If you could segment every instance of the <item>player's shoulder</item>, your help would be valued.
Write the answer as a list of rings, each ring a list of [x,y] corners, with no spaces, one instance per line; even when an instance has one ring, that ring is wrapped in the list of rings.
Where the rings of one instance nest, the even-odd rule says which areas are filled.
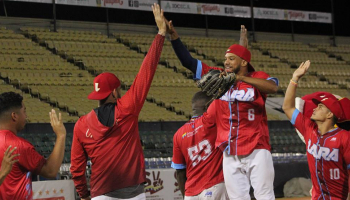
[[[81,116],[77,121],[75,124],[75,127],[81,126],[81,125],[86,123],[86,119],[87,115],[83,115],[85,116]]]
[[[92,110],[91,112],[85,115],[80,117],[77,121],[74,126],[74,133],[81,132],[86,129],[86,128],[88,125],[87,118],[89,114],[92,114],[90,113],[95,111]]]
[[[336,135],[338,135],[344,139],[345,140],[350,140],[350,131],[343,129],[342,129],[338,132],[341,133]]]
[[[187,132],[188,131],[190,127],[190,123],[188,122],[187,122],[179,128],[174,135],[174,139],[176,137],[182,137],[183,133]]]
[[[17,146],[19,148],[32,148],[33,146],[29,141],[21,137],[15,135],[9,134],[7,134],[6,137],[6,143],[12,146]]]
[[[254,72],[250,72],[249,75],[249,76],[254,77],[266,77],[266,78],[270,76],[269,74],[263,71],[252,71]]]

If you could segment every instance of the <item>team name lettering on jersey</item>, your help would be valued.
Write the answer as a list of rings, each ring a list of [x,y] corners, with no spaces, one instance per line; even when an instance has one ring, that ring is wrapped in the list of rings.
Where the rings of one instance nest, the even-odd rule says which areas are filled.
[[[318,160],[322,158],[327,161],[331,161],[338,162],[339,156],[339,149],[333,149],[333,151],[332,151],[327,147],[321,147],[318,149],[316,144],[312,144],[312,147],[311,144],[311,140],[309,140],[308,143],[308,153],[310,153],[314,158],[318,159]]]
[[[236,101],[234,100],[243,101],[254,101],[255,91],[254,93],[254,88],[246,88],[246,91],[245,89],[239,90],[233,90],[231,94],[229,90],[224,96],[223,96],[219,99],[226,101]]]

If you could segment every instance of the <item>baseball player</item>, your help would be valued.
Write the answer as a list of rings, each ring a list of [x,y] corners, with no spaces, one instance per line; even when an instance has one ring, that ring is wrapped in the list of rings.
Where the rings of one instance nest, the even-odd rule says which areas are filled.
[[[24,129],[26,122],[26,108],[23,102],[23,97],[17,93],[11,92],[6,92],[1,94],[0,95],[0,160],[3,160],[0,167],[5,173],[9,170],[9,165],[5,163],[9,161],[9,157],[8,150],[10,145],[16,147],[10,152],[14,153],[12,157],[19,155],[17,163],[15,159],[9,163],[14,165],[0,187],[0,200],[14,200],[21,199],[31,200],[33,195],[32,192],[32,173],[40,175],[47,178],[55,178],[59,170],[63,160],[65,148],[66,128],[65,130],[60,113],[58,118],[54,110],[49,113],[51,125],[56,135],[56,140],[54,148],[48,159],[46,159],[37,152],[32,144],[31,144],[26,140],[17,136],[18,132]]]
[[[216,130],[215,119],[208,117],[207,113],[203,113],[206,111],[206,104],[210,101],[211,97],[209,97],[203,92],[197,92],[192,99],[192,105],[193,115],[192,119],[180,128],[175,134],[173,140],[173,157],[172,168],[176,169],[178,183],[185,200],[224,200],[228,199],[224,183],[223,173],[221,164],[223,159],[221,149],[215,148]]]
[[[150,48],[132,85],[123,97],[121,97],[120,86],[120,81],[114,74],[108,73],[102,73],[94,79],[94,90],[87,98],[94,100],[99,100],[99,107],[79,119],[75,125],[71,154],[71,171],[77,191],[82,199],[90,199],[90,195],[94,200],[104,200],[125,199],[138,200],[145,199],[144,187],[143,183],[146,182],[146,177],[143,150],[140,141],[138,126],[138,117],[147,95],[158,64],[164,42],[166,31],[166,27],[163,14],[158,4],[154,4],[152,7],[155,20],[159,30]],[[92,170],[90,183],[91,187],[91,195],[88,189],[85,175],[87,159],[90,158],[92,162]]]
[[[276,93],[278,89],[278,79],[271,77],[266,73],[261,71],[256,72],[250,63],[251,57],[250,51],[243,46],[235,44],[229,47],[225,55],[224,69],[206,66],[206,64],[201,61],[192,58],[182,43],[178,35],[170,22],[168,24],[168,32],[171,36],[173,49],[184,66],[194,73],[194,79],[199,79],[211,69],[215,69],[224,70],[229,73],[234,72],[236,75],[236,83],[225,95],[211,104],[208,110],[216,111],[210,115],[216,117],[217,133],[216,146],[223,150],[223,169],[226,188],[230,199],[238,199],[243,200],[250,199],[249,191],[251,185],[254,189],[254,197],[259,200],[269,200],[275,199],[273,190],[274,170],[271,152],[270,153],[269,134],[267,124],[267,117],[265,107],[265,102],[268,94]],[[245,27],[241,26],[242,32],[246,32]],[[216,109],[209,109],[213,107]]]
[[[295,108],[295,97],[298,81],[307,71],[310,65],[310,60],[300,65],[298,69],[294,72],[293,76],[287,89],[283,105],[283,110],[292,123],[304,137],[306,143],[308,163],[313,185],[312,196],[313,200],[323,199],[324,200],[343,200],[348,198],[349,187],[348,182],[350,163],[350,132],[334,126],[338,121],[342,121],[345,117],[342,107],[336,97],[329,93],[320,93],[312,99],[317,106],[314,110],[310,118],[303,115],[299,110]]]
[[[11,144],[4,153],[4,155],[3,159],[1,163],[0,176],[0,187],[1,185],[8,174],[11,172],[13,164],[19,161],[18,158],[19,154],[13,154],[13,152],[18,148],[16,147],[15,147],[11,149]]]

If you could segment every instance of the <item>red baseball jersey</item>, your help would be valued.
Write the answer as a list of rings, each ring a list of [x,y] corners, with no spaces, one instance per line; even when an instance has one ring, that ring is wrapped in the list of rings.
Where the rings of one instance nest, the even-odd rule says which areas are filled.
[[[91,197],[95,197],[119,189],[139,184],[146,182],[146,178],[143,152],[140,140],[138,126],[138,117],[147,95],[160,57],[165,37],[157,35],[151,46],[131,87],[122,98],[118,99],[115,108],[115,112],[114,125],[111,127],[107,127],[100,123],[96,114],[93,110],[88,114],[80,118],[75,125],[71,154],[71,171],[77,191],[81,197],[87,197],[88,191],[85,175],[87,159],[90,158],[92,162],[92,170],[90,183],[91,187]]]
[[[342,200],[347,199],[349,189],[348,188],[348,181],[350,165],[350,132],[339,128],[336,128],[323,135],[320,135],[318,129],[317,124],[306,117],[296,109],[295,110],[292,116],[291,122],[299,131],[304,137],[306,145],[308,163],[313,185],[312,198],[314,200],[322,199],[325,200]]]
[[[24,139],[15,135],[13,132],[6,130],[0,130],[0,160],[3,160],[4,153],[9,146],[16,147],[18,148],[14,152],[14,154],[20,154],[19,158],[18,156],[19,161],[13,165],[11,172],[9,173],[0,187],[0,200],[20,199],[27,200],[32,200],[32,173],[39,174],[43,166],[46,162],[46,159],[37,152],[35,150],[34,146]],[[0,169],[1,167],[1,161],[0,163]]]
[[[205,114],[197,118],[193,118],[176,132],[173,139],[173,157],[172,168],[177,169],[186,169],[187,180],[185,186],[185,196],[196,196],[204,190],[224,181],[222,166],[223,155],[220,149],[215,148],[216,133],[215,118],[209,117]]]
[[[212,117],[216,118],[217,128],[217,135],[216,146],[223,150],[227,150],[228,153],[232,155],[248,155],[256,149],[265,149],[270,150],[268,126],[267,125],[267,117],[265,107],[265,103],[267,96],[266,94],[261,92],[250,84],[240,81],[235,84],[226,94],[219,99],[214,101],[208,108],[208,112]],[[248,73],[246,76],[254,78],[259,78],[269,80],[273,80],[278,86],[278,79],[271,77],[266,73],[261,71],[254,71]],[[201,76],[207,73],[211,69],[218,69],[210,67],[203,63],[197,66],[197,72],[201,71]],[[197,75],[196,78],[200,78]]]

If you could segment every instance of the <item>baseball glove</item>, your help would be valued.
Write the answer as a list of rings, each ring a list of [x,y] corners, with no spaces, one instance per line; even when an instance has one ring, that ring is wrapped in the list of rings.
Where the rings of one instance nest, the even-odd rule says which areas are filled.
[[[213,99],[218,99],[226,93],[235,82],[236,81],[236,77],[235,73],[232,73],[222,72],[218,70],[211,70],[206,74],[197,82],[197,86],[204,92],[209,96],[213,96]]]

